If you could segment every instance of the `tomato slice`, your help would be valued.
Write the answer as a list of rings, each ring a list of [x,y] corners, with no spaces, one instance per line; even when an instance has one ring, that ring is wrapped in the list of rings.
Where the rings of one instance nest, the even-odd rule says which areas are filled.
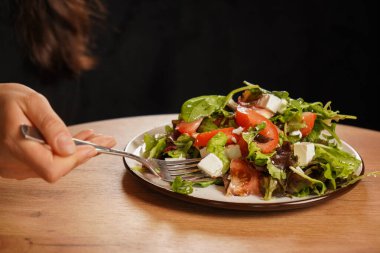
[[[242,156],[245,157],[249,154],[248,146],[247,142],[243,139],[242,135],[239,135],[237,138],[237,144],[239,145]]]
[[[304,128],[300,129],[301,132],[303,137],[309,135],[312,130],[314,126],[315,121],[317,116],[315,113],[309,112],[303,112],[302,116],[302,120],[305,122],[306,126]]]
[[[230,176],[231,180],[228,185],[227,191],[226,191],[228,195],[242,196],[253,195],[260,195],[260,172],[251,165],[247,161],[240,159],[233,159],[230,164]]]
[[[200,125],[202,121],[203,118],[200,118],[196,120],[191,122],[187,122],[183,121],[179,123],[176,127],[176,131],[177,129],[180,133],[184,134],[186,133],[190,135],[194,134]]]
[[[219,132],[222,132],[227,135],[227,144],[231,144],[234,143],[234,137],[236,142],[237,135],[232,132],[234,130],[233,126],[228,128],[216,129],[211,131],[200,133],[196,135],[194,146],[198,147],[202,147],[207,146],[208,141]]]
[[[238,106],[235,115],[235,119],[237,124],[247,129],[250,127],[254,127],[263,122],[266,122],[266,127],[258,133],[269,139],[269,141],[264,143],[257,143],[258,147],[260,148],[262,153],[269,153],[273,151],[277,146],[279,142],[279,135],[276,126],[269,120],[254,110],[253,109],[240,106]]]

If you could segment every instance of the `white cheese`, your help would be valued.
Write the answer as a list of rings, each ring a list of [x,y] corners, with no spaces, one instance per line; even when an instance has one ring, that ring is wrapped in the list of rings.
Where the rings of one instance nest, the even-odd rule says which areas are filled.
[[[258,107],[265,108],[275,113],[280,109],[282,104],[282,100],[278,97],[274,95],[270,94],[264,94],[257,102],[257,104],[256,104]]]
[[[232,133],[239,135],[244,131],[244,128],[240,126],[239,127],[232,130]]]
[[[202,170],[204,172],[212,177],[218,177],[222,175],[223,162],[214,154],[212,153],[210,153],[197,164],[198,168]]]
[[[293,131],[288,134],[291,136],[299,136],[297,137],[302,138],[302,134],[300,130],[295,130],[297,131]]]
[[[230,160],[235,159],[242,157],[241,150],[240,151],[240,146],[238,145],[228,145],[225,149],[225,153],[226,155]]]
[[[300,166],[304,166],[308,165],[313,158],[315,154],[315,147],[313,143],[303,142],[298,142],[294,144],[294,155],[298,157],[298,165]]]

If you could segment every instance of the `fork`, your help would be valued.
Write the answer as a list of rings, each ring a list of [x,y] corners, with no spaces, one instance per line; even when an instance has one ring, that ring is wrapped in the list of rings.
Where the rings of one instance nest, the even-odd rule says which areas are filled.
[[[176,177],[180,176],[182,179],[195,182],[202,181],[210,179],[210,177],[201,171],[197,166],[201,158],[185,159],[180,159],[172,161],[162,160],[151,158],[144,158],[131,153],[116,149],[106,147],[89,142],[74,138],[72,138],[76,145],[90,145],[94,147],[100,153],[120,156],[129,158],[134,160],[140,163],[147,168],[155,175],[159,177],[163,180],[169,182],[173,182]],[[41,133],[35,128],[24,124],[20,126],[22,135],[27,139],[39,142],[39,143],[46,144],[45,140]]]

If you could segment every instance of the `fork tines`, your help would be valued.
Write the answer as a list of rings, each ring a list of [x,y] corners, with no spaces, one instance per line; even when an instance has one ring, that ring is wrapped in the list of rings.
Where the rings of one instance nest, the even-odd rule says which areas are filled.
[[[197,166],[197,165],[201,159],[199,158],[192,159],[187,159],[171,161],[163,160],[156,160],[160,168],[160,174],[163,179],[167,181],[172,181],[178,176],[185,180],[194,181],[198,181],[203,180],[210,179],[210,177],[202,172]]]

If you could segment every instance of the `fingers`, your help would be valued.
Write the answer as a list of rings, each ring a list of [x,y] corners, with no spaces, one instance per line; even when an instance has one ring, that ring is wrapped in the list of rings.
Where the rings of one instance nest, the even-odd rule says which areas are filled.
[[[25,96],[25,100],[23,104],[23,110],[30,120],[40,131],[48,143],[52,148],[55,153],[62,156],[68,156],[74,154],[76,148],[69,131],[65,124],[53,110],[48,102],[45,97],[35,92],[31,92],[28,96]]]
[[[40,146],[32,149],[24,150],[24,157],[28,162],[30,167],[35,171],[38,176],[51,183],[56,182],[60,178],[68,173],[76,167],[81,164],[85,162],[92,157],[98,154],[94,147],[90,146],[82,146],[78,147],[75,153],[69,156],[64,157],[57,155],[53,154],[49,149],[38,143],[32,143]]]
[[[94,135],[94,130],[92,129],[85,129],[87,130],[83,130],[75,135],[74,134],[74,138],[80,139],[82,140],[86,140],[93,135]]]
[[[93,131],[95,130],[89,129],[88,130],[84,130],[73,136],[75,137],[75,138],[87,141],[103,146],[110,148],[116,145],[116,141],[114,137],[106,135],[98,134]]]
[[[92,142],[96,144],[110,148],[116,145],[116,141],[113,136],[99,135],[95,135],[88,139],[88,141]]]
[[[76,147],[69,131],[65,124],[53,110],[46,98],[31,89],[19,84],[8,84],[1,86],[0,92],[0,119],[1,123],[0,128],[0,176],[9,178],[22,179],[34,177],[40,177],[49,182],[54,182],[71,171],[73,169],[97,154],[97,151],[91,146],[84,146]],[[22,138],[19,129],[20,124],[30,124],[38,128],[46,140],[47,145],[45,145]],[[85,130],[76,135],[77,138],[87,140],[108,147],[112,147],[116,143],[113,137],[95,134],[93,130]]]
[[[40,177],[49,182],[54,182],[71,171],[71,170],[97,154],[97,152],[92,146],[86,146],[76,147],[71,139],[71,135],[63,122],[53,110],[46,99],[41,95],[23,85],[17,84],[1,84],[0,90],[0,176],[6,178],[23,179],[35,177]],[[44,145],[33,141],[24,139],[20,133],[19,128],[20,124],[27,124],[36,126],[44,136],[48,144]],[[88,139],[97,137],[92,130],[86,130],[78,134],[79,138]],[[111,142],[101,138],[103,144],[110,145]]]

